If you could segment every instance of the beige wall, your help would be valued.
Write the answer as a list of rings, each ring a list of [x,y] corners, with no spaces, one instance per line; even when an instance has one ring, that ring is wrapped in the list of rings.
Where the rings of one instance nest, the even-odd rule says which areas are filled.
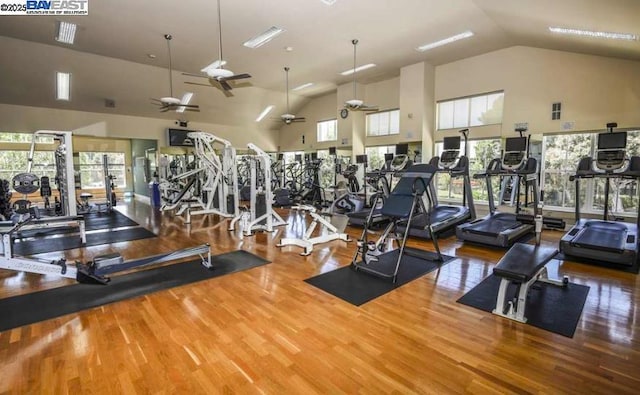
[[[334,146],[340,146],[340,135],[337,142],[329,142],[317,143],[317,122],[325,120],[334,119],[337,117],[336,106],[337,95],[334,91],[333,93],[314,98],[311,102],[300,109],[295,115],[307,118],[305,122],[293,123],[289,125],[283,125],[279,132],[278,146],[280,151],[298,151],[324,149]],[[305,135],[305,144],[302,143],[302,136]]]
[[[528,122],[530,133],[562,132],[564,122],[575,121],[574,131],[603,129],[606,123],[614,121],[621,127],[640,126],[640,62],[527,47],[516,46],[436,67],[435,99],[440,100],[504,89],[505,97],[503,124],[474,128],[470,132],[470,138],[504,136],[512,136],[515,122]],[[551,104],[558,101],[562,103],[562,120],[551,121]],[[436,141],[450,133],[436,132]]]
[[[110,137],[156,139],[161,147],[166,145],[166,128],[177,127],[173,120],[88,112],[0,104],[0,130],[11,132],[31,132],[44,129],[53,130],[72,130],[77,135],[88,135],[102,137]],[[193,122],[189,122],[188,128],[212,133],[231,142],[235,147],[244,148],[250,141],[266,151],[277,151],[278,130],[255,129],[232,126]]]

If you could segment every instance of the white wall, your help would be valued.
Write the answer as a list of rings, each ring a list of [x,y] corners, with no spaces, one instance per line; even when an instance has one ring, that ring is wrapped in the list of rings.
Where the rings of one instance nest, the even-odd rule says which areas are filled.
[[[279,139],[278,145],[281,151],[298,151],[324,149],[334,146],[340,146],[340,135],[337,142],[329,142],[317,143],[317,122],[325,120],[334,119],[337,117],[336,106],[337,96],[336,91],[332,93],[315,98],[299,110],[295,115],[307,118],[305,122],[293,123],[289,125],[284,124],[279,131]],[[305,144],[302,143],[302,136],[305,136]]]
[[[470,138],[484,137],[509,136],[513,135],[514,123],[528,122],[531,133],[563,132],[563,122],[575,121],[574,130],[602,130],[607,122],[616,121],[620,127],[640,127],[640,62],[520,46],[516,46],[436,67],[435,99],[441,100],[504,89],[505,97],[503,121],[502,125],[472,128]],[[551,121],[551,106],[553,102],[562,102],[562,119]],[[436,132],[436,141],[448,134]]]
[[[152,139],[158,140],[160,147],[167,145],[166,138],[166,127],[178,128],[172,120],[110,114],[75,111],[23,106],[0,104],[0,130],[12,132],[31,132],[44,129],[55,130],[73,130],[75,134],[109,137]],[[242,127],[193,122],[189,122],[188,129],[199,130],[211,133],[228,140],[236,147],[242,150],[250,141],[266,151],[277,151],[278,130],[252,129]]]

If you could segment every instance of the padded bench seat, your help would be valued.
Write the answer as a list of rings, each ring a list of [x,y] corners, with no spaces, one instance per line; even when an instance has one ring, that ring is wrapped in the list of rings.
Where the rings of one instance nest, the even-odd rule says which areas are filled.
[[[515,282],[524,283],[529,281],[540,272],[540,271],[558,252],[557,248],[542,246],[538,246],[529,244],[517,243],[516,242],[493,269],[493,274],[499,277],[508,279]]]

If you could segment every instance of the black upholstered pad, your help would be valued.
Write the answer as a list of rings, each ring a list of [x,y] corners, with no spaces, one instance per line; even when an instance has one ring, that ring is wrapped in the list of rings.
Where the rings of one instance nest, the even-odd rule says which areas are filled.
[[[515,243],[493,269],[493,274],[497,276],[510,279],[519,282],[527,282],[559,252],[555,247],[538,246],[520,243]]]

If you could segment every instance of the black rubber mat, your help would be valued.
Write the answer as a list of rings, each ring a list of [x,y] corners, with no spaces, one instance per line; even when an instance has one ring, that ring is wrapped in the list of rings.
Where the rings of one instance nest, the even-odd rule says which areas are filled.
[[[437,269],[455,258],[450,256],[443,255],[444,262],[427,261],[410,256],[405,255],[400,266],[396,283],[392,283],[391,280],[381,278],[361,271],[357,271],[350,265],[304,280],[308,283],[351,304],[358,306],[385,294],[409,282]]]
[[[565,288],[545,283],[539,283],[529,293],[526,305],[526,316],[530,325],[571,338],[574,334],[590,289],[588,286],[570,283]],[[499,277],[491,275],[459,299],[456,302],[488,312],[494,311],[500,281]],[[509,299],[516,296],[516,285],[511,285],[508,290]]]
[[[110,213],[89,213],[84,215],[85,221],[85,230],[110,229],[125,227],[137,226],[138,223],[119,212],[114,210]]]
[[[212,257],[213,269],[209,270],[202,266],[200,260],[184,263],[175,264],[113,277],[109,285],[77,284],[8,298],[0,300],[0,332],[18,327],[77,312],[91,308],[179,286],[213,278],[267,264],[269,261],[243,250],[240,250]]]
[[[83,247],[79,235],[75,234],[73,235],[58,237],[52,237],[41,239],[33,239],[16,241],[13,246],[14,254],[24,256],[50,252],[60,251]],[[121,242],[156,237],[154,233],[142,227],[131,228],[111,231],[107,230],[86,234],[87,242],[85,246],[91,246]]]
[[[114,210],[110,213],[90,213],[83,215],[85,222],[85,230],[88,231],[106,229],[115,229],[125,227],[139,226],[139,224],[126,216]],[[71,233],[78,233],[78,227],[51,227],[53,228],[29,229],[21,231],[17,234],[18,238],[44,237],[48,236]]]

